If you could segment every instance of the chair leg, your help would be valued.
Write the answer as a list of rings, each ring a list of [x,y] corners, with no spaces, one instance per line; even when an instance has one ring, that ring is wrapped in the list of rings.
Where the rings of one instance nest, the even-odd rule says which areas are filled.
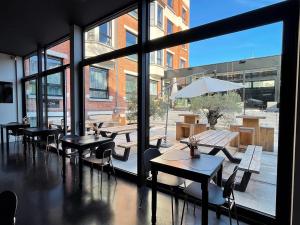
[[[173,193],[171,196],[171,200],[172,214],[172,225],[174,225],[174,218],[173,205]]]
[[[103,166],[101,166],[101,193],[102,191],[102,185],[103,171]]]
[[[115,172],[115,168],[114,168],[112,160],[110,161],[113,172],[115,179],[116,184],[117,182],[116,173]]]
[[[232,223],[231,210],[229,206],[228,211],[229,215],[230,225],[232,225]]]
[[[237,208],[235,202],[234,203],[234,211],[237,224],[238,225],[239,225],[239,222],[237,212]]]
[[[183,211],[182,209],[181,223],[180,224],[182,225],[183,224],[183,220],[185,207],[186,201],[186,197],[184,198]]]

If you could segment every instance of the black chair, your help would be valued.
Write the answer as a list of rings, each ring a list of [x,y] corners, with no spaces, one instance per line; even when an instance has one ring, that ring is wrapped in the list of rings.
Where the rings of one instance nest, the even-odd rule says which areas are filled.
[[[94,150],[91,151],[89,157],[85,158],[85,160],[91,163],[91,169],[93,169],[94,165],[94,164],[100,166],[101,168],[101,188],[102,186],[102,182],[103,170],[104,166],[110,166],[112,169],[115,179],[116,183],[117,181],[115,171],[112,160],[112,153],[114,150],[115,146],[115,142],[111,141],[110,141],[102,144]],[[99,170],[98,172],[98,177],[99,175]]]
[[[15,138],[14,144],[15,143],[18,141],[19,141],[19,137],[22,137],[23,135],[23,130],[19,128],[12,128],[14,129],[10,129],[8,132],[8,138],[9,140],[9,136],[14,136]],[[9,122],[11,123],[7,123],[9,124],[13,124],[16,122]]]
[[[175,176],[165,173],[159,172],[157,176],[157,182],[167,186],[169,187],[172,193],[171,197],[172,217],[172,224],[174,224],[174,220],[173,203],[173,195],[175,195],[176,188],[183,184],[185,185],[185,180],[179,177]],[[150,159],[151,160],[161,155],[160,151],[156,148],[148,148],[144,153],[144,166],[145,172],[148,177],[148,179],[151,179],[151,176],[149,176],[149,173],[151,169]],[[143,196],[142,195],[140,202],[140,206],[141,206],[143,198]]]
[[[5,191],[1,193],[0,194],[0,221],[1,225],[14,225],[16,220],[15,215],[16,213],[18,200],[16,195],[14,192],[10,191]]]
[[[231,212],[232,208],[234,208],[235,218],[236,216],[237,224],[239,225],[236,206],[235,199],[233,191],[234,190],[235,180],[238,168],[236,165],[233,172],[228,179],[225,184],[223,189],[215,184],[211,183],[208,184],[209,196],[208,203],[217,207],[218,208],[224,207],[227,211],[228,210],[230,222],[230,225],[232,225],[232,219]],[[190,184],[184,189],[185,197],[182,214],[181,223],[182,225],[183,219],[185,206],[187,197],[189,196],[196,199],[196,200],[200,200],[202,199],[202,195],[201,184],[197,182],[193,182]]]

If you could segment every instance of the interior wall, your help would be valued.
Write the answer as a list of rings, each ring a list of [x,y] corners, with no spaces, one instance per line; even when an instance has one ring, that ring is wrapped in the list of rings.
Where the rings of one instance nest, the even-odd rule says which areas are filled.
[[[18,120],[20,123],[22,120],[22,102],[21,81],[22,76],[23,78],[23,73],[22,58],[18,57],[16,58],[17,60],[17,79],[16,81],[15,66],[15,58],[12,56],[0,53],[0,81],[11,82],[13,82],[13,103],[0,103],[0,124],[4,124],[10,122],[15,122]],[[16,91],[16,86],[18,89],[18,91]],[[17,117],[17,110],[19,116]],[[6,140],[4,134],[4,141]],[[18,97],[17,95],[18,92]],[[17,109],[18,106],[18,111]]]

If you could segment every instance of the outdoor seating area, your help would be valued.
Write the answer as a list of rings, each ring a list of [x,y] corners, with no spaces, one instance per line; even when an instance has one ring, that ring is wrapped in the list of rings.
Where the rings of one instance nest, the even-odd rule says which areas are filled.
[[[237,0],[233,1],[165,0],[127,0],[107,2],[103,0],[89,1],[28,0],[24,1],[4,1],[0,9],[0,216],[0,225],[200,225],[299,225],[300,190],[300,133],[298,128],[300,107],[299,57],[300,53],[300,0]]]

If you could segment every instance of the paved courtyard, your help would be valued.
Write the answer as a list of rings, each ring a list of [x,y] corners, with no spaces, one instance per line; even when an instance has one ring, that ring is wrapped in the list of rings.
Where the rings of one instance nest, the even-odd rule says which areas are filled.
[[[266,119],[261,120],[261,126],[275,127],[274,148],[274,152],[267,152],[263,151],[262,156],[260,174],[253,174],[245,192],[236,191],[235,193],[238,204],[275,216],[276,195],[277,161],[278,124],[279,114],[277,113],[269,112],[265,112],[257,110],[247,110],[245,114],[265,116]],[[137,152],[136,148],[133,148],[130,153],[129,161],[123,162],[114,159],[114,165],[119,168],[133,173],[137,173]],[[169,116],[167,139],[169,143],[176,143],[175,137],[176,135],[176,121],[180,121],[179,113],[189,113],[185,111],[172,111],[171,109]],[[233,117],[225,120],[220,120],[216,129],[228,129],[228,124],[240,124],[242,123],[241,119],[235,119],[236,114]],[[150,130],[151,134],[164,134],[164,129],[165,122],[164,120],[150,121],[156,126]],[[223,177],[226,178],[230,175],[236,165],[226,160],[224,164]],[[244,153],[242,152],[237,152],[237,149],[229,146],[228,149],[235,157],[242,157]],[[125,135],[120,135],[114,140],[118,143],[126,141]],[[137,135],[136,132],[131,134],[132,140],[135,140]],[[239,171],[237,179],[241,179],[242,173]],[[117,151],[122,151],[122,149],[117,149]],[[219,153],[221,156],[223,153]]]

